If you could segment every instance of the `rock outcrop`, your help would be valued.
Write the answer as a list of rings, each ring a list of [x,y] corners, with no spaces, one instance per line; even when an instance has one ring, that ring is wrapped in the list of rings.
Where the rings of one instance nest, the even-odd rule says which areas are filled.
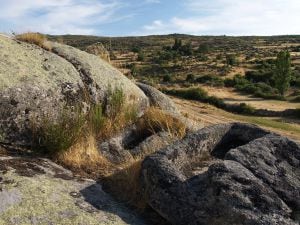
[[[254,225],[277,224],[296,225],[299,220],[300,196],[300,145],[286,138],[266,131],[255,126],[235,123],[233,124],[217,125],[203,129],[188,135],[182,140],[146,158],[143,162],[141,184],[148,200],[148,204],[162,216],[173,224],[187,224],[191,225],[202,224],[218,225],[241,224]]]
[[[142,83],[137,83],[138,87],[142,90],[149,99],[151,107],[152,106],[157,107],[165,111],[167,111],[175,114],[179,114],[179,112],[177,108],[171,99],[161,92],[155,88],[146,84]]]
[[[98,148],[101,154],[108,158],[112,162],[117,164],[129,162],[135,158],[142,158],[146,155],[150,154],[173,143],[175,141],[179,138],[174,137],[165,131],[161,131],[157,133],[153,134],[146,131],[142,132],[134,125],[122,133],[115,136],[104,142],[100,143]]]
[[[29,127],[32,120],[37,120],[42,115],[46,115],[54,118],[65,106],[86,107],[91,103],[100,103],[105,104],[109,90],[118,88],[123,90],[127,102],[136,104],[141,111],[148,106],[148,99],[140,89],[132,82],[109,64],[98,57],[79,50],[72,47],[56,43],[51,43],[53,52],[47,51],[37,46],[17,41],[0,35],[0,142],[28,145],[30,142],[30,136]]]
[[[107,194],[102,190],[102,186],[93,180],[76,177],[69,171],[46,159],[39,158],[1,157],[0,162],[0,224],[10,225],[39,224],[70,224],[75,225],[118,224],[134,224],[139,225],[146,224],[142,219],[137,216],[124,205],[115,201]]]
[[[203,127],[202,125],[185,117],[181,115],[180,111],[177,108],[174,102],[166,95],[152,86],[142,83],[138,82],[137,85],[145,94],[148,98],[149,100],[150,106],[156,107],[176,118],[186,125],[187,129],[191,131],[195,131]]]
[[[102,59],[108,62],[110,62],[110,55],[106,48],[105,48],[101,42],[96,42],[98,43],[95,43],[86,47],[85,51],[91,54],[93,54],[100,57]]]

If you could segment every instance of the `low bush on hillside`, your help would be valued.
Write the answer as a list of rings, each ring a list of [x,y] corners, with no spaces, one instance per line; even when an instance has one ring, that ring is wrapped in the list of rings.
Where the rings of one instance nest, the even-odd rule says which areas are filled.
[[[34,44],[40,47],[45,49],[46,50],[51,51],[51,47],[47,42],[47,38],[43,35],[39,33],[30,32],[26,32],[28,33],[19,34],[15,36],[16,39],[20,41],[25,42],[32,44]]]
[[[204,76],[200,76],[195,79],[196,82],[209,85],[211,86],[220,87],[224,86],[224,80],[221,78],[215,75],[202,75]]]
[[[235,75],[232,79],[228,78],[224,80],[224,82],[225,86],[229,87],[233,87],[238,91],[248,94],[251,94],[256,97],[259,97],[267,99],[274,99],[283,100],[284,98],[279,94],[278,90],[272,87],[266,83],[264,82],[260,82],[254,83],[250,81],[244,77],[240,75]],[[259,81],[261,79],[255,78]]]
[[[245,103],[241,103],[237,105],[226,104],[223,100],[214,96],[209,96],[206,91],[198,87],[199,88],[180,89],[176,89],[162,90],[167,94],[173,95],[175,96],[190,100],[195,100],[210,104],[227,111],[236,113],[241,114],[253,115],[256,111],[256,109]]]

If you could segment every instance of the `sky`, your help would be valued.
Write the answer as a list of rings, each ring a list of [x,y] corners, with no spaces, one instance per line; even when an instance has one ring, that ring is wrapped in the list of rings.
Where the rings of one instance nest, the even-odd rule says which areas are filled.
[[[176,33],[198,35],[271,35],[300,34],[300,0],[0,0],[0,32],[9,33],[13,32],[18,33],[30,31],[51,34],[74,34],[108,36],[134,36],[158,34],[167,34]]]

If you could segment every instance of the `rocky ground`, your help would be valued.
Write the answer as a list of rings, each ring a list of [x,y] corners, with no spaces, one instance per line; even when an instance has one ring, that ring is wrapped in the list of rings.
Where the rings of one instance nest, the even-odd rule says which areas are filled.
[[[0,160],[0,224],[14,225],[37,224],[85,225],[102,224],[145,224],[145,221],[127,207],[116,201],[110,196],[102,190],[102,185],[93,180],[80,178],[73,175],[71,171],[67,170],[47,159],[43,158],[21,157],[12,157],[2,156]]]

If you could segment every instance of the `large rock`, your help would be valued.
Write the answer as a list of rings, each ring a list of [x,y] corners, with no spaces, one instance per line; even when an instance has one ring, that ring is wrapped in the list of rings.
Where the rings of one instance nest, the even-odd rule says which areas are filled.
[[[124,205],[115,201],[107,194],[102,190],[102,186],[93,180],[87,179],[78,179],[69,171],[46,159],[35,158],[1,157],[0,162],[0,224],[11,225],[40,224],[59,224],[86,225],[107,224],[111,225],[128,224],[142,225],[147,223]]]
[[[53,52],[46,51],[43,49],[34,45],[23,43],[0,35],[0,138],[0,142],[29,145],[31,137],[30,126],[32,126],[32,122],[38,122],[40,117],[44,114],[54,119],[65,106],[86,107],[91,103],[101,103],[105,104],[108,96],[108,89],[122,88],[126,96],[126,101],[136,104],[141,111],[148,105],[148,99],[144,94],[137,86],[109,64],[98,57],[65,45],[53,43]]]
[[[110,55],[106,48],[105,48],[101,42],[96,42],[98,43],[95,43],[86,47],[85,51],[91,54],[93,54],[100,57],[102,59],[108,62],[110,62]]]
[[[156,133],[146,131],[142,131],[135,125],[127,129],[113,137],[99,144],[98,148],[101,154],[105,156],[110,161],[117,164],[120,164],[132,161],[133,159],[142,158],[146,155],[148,155],[161,149],[169,145],[179,139],[164,131]]]
[[[149,100],[150,106],[156,107],[171,115],[171,116],[176,118],[186,125],[187,129],[190,131],[195,131],[201,128],[203,128],[203,125],[198,123],[197,122],[183,116],[177,108],[174,102],[166,95],[155,88],[149,85],[142,83],[138,82],[137,85],[145,94],[148,98]]]
[[[127,102],[133,102],[144,108],[148,106],[148,99],[140,89],[132,82],[119,71],[108,63],[96,56],[79,50],[73,47],[57,43],[51,42],[52,50],[55,53],[64,58],[68,61],[78,70],[83,81],[87,87],[92,98],[96,102],[102,101],[105,99],[108,89],[113,88],[111,89],[118,88],[122,89],[127,98]]]
[[[299,222],[300,180],[300,146],[288,139],[261,129],[255,126],[236,123],[217,125],[203,129],[189,135],[181,141],[175,143],[146,158],[143,163],[142,170],[141,184],[145,192],[150,206],[173,224],[185,224],[194,225],[198,224],[223,225],[236,224],[259,225],[284,224],[295,225]]]
[[[138,87],[144,92],[149,99],[151,107],[152,106],[157,107],[165,111],[167,111],[171,112],[175,114],[179,114],[179,112],[177,108],[171,99],[167,96],[155,88],[146,84],[142,83],[137,83]]]

